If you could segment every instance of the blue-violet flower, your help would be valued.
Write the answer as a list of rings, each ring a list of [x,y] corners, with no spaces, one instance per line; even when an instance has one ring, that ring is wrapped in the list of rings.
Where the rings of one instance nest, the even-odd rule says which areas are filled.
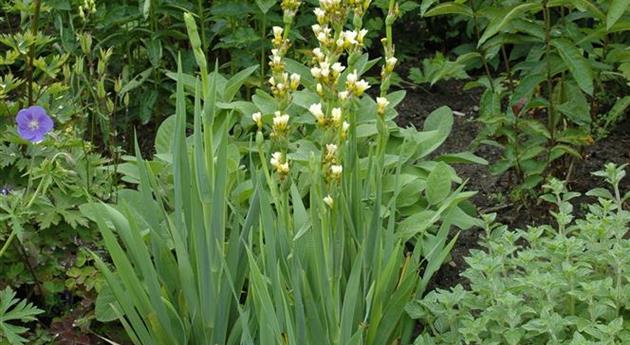
[[[43,141],[45,135],[53,129],[54,125],[53,121],[47,114],[44,108],[37,106],[32,106],[28,108],[20,110],[16,118],[18,133],[20,137],[33,143],[37,143]]]

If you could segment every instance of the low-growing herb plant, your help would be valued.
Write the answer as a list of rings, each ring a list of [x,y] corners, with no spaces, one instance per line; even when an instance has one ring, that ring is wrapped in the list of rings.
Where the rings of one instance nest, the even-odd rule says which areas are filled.
[[[101,168],[108,161],[93,152],[89,145],[70,130],[53,129],[55,116],[49,116],[43,107],[33,106],[18,112],[15,125],[2,127],[0,138],[0,184],[3,188],[0,192],[0,265],[4,268],[0,272],[0,280],[21,293],[27,293],[30,299],[49,310],[56,309],[62,317],[73,310],[79,301],[87,305],[92,304],[102,281],[85,249],[100,250],[99,235],[79,211],[79,205],[90,201],[110,199],[114,191],[110,172]],[[89,319],[90,315],[77,315]]]
[[[586,344],[623,344],[630,341],[630,333],[627,328],[628,301],[630,297],[630,263],[627,253],[630,248],[630,241],[627,237],[630,214],[624,207],[630,193],[621,194],[618,183],[625,175],[624,167],[608,163],[604,169],[593,174],[606,179],[610,189],[598,188],[588,192],[589,196],[597,197],[597,202],[588,205],[588,213],[575,220],[571,201],[580,194],[567,191],[563,182],[553,179],[543,187],[548,193],[541,198],[554,205],[550,212],[557,223],[513,231],[502,225],[494,224],[494,215],[485,216],[485,236],[480,240],[484,250],[475,250],[465,259],[470,267],[462,274],[469,280],[469,287],[465,288],[460,285],[450,289],[433,291],[424,298],[408,305],[407,310],[412,317],[421,320],[424,330],[414,344]]]

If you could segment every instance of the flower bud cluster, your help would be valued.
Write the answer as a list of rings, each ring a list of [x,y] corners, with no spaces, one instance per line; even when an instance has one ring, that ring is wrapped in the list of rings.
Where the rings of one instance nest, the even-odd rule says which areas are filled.
[[[314,103],[309,107],[309,111],[315,119],[318,126],[323,127],[329,127],[340,128],[344,126],[343,113],[342,109],[338,107],[331,108],[329,115],[324,112],[323,105],[320,103]]]
[[[362,95],[370,86],[368,82],[363,79],[359,79],[357,71],[355,70],[347,76],[345,85],[346,89],[350,94],[358,97]]]
[[[271,137],[275,139],[279,139],[286,138],[288,134],[289,129],[289,125],[288,125],[290,117],[288,114],[284,114],[277,110],[274,114],[272,130]]]
[[[84,21],[86,21],[88,17],[92,14],[96,13],[96,5],[95,0],[84,0],[82,5],[80,5],[78,9],[80,18]]]
[[[395,56],[395,50],[393,45],[392,38],[388,36],[388,37],[382,39],[381,42],[384,48],[384,63],[381,70],[381,81],[382,79],[381,88],[382,94],[389,88],[391,81],[390,82],[391,76],[398,61]],[[390,32],[393,23],[400,13],[400,11],[397,2],[389,9],[386,19],[386,26],[390,28],[390,29],[385,31]]]
[[[282,10],[283,8],[284,18],[288,20],[292,20],[295,16],[302,1],[298,0],[282,0],[281,5]]]
[[[268,81],[271,87],[272,94],[277,98],[282,99],[286,98],[291,91],[295,91],[299,88],[301,80],[301,75],[294,73],[290,75],[285,72],[281,73],[276,73],[274,76],[270,77]]]
[[[354,30],[348,30],[335,33],[328,24],[314,24],[311,28],[321,47],[329,51],[337,54],[341,54],[345,51],[351,52],[356,50],[360,50],[364,46],[365,38],[368,32],[366,29]],[[325,15],[326,12],[318,12],[322,10],[318,7],[315,11],[317,17],[322,13]]]

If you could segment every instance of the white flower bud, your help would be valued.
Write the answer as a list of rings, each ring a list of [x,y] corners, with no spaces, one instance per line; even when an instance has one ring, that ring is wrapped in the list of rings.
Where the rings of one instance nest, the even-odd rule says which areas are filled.
[[[347,76],[346,80],[347,82],[352,84],[356,83],[358,79],[358,75],[356,70],[355,70]]]
[[[288,114],[282,114],[278,111],[277,110],[273,119],[273,123],[274,127],[276,127],[280,129],[285,128],[288,124],[290,117]]]
[[[340,74],[341,73],[345,70],[345,66],[338,62],[337,62],[333,64],[331,68],[336,74]]]
[[[341,165],[331,165],[330,168],[331,175],[336,178],[339,178],[343,172],[343,166]]]
[[[341,121],[342,116],[342,112],[341,108],[333,108],[331,112],[331,116],[334,123],[339,124]]]
[[[312,67],[310,71],[312,76],[317,79],[321,78],[322,74],[322,72],[321,68],[317,67]]]
[[[343,36],[345,44],[346,45],[355,45],[358,43],[356,39],[358,35],[359,34],[355,31],[351,31],[349,30],[343,32]]]
[[[323,9],[319,8],[315,8],[314,11],[313,11],[317,19],[317,21],[321,23],[325,21],[326,16],[326,12]]]
[[[323,60],[325,59],[325,55],[322,52],[320,48],[316,48],[312,50],[314,56],[319,60]]]
[[[327,196],[323,198],[324,203],[328,206],[328,207],[333,208],[334,204],[334,202],[333,198],[329,195],[327,195]]]
[[[260,128],[262,124],[262,113],[260,112],[256,112],[252,114],[252,119]]]
[[[349,130],[350,124],[348,122],[344,121],[342,125],[342,130],[343,132],[347,132],[348,128]]]
[[[322,104],[320,103],[315,103],[317,104],[312,104],[309,108],[309,110],[313,115],[318,122],[323,122],[325,115],[322,109]]]
[[[355,94],[358,96],[362,95],[364,91],[368,89],[370,86],[368,82],[363,79],[355,83],[356,87]]]
[[[283,156],[281,152],[274,152],[271,157],[270,162],[271,165],[275,168],[277,168],[281,163],[282,165],[283,157]]]
[[[336,154],[338,149],[337,145],[333,144],[327,144],[326,147],[326,155],[332,157],[334,157]]]
[[[387,98],[383,97],[377,97],[376,100],[377,106],[377,110],[378,114],[383,115],[385,112],[386,107],[390,104],[390,103]]]
[[[275,26],[272,28],[274,37],[277,38],[281,39],[282,37],[283,32],[283,28],[278,26]]]
[[[299,74],[293,73],[295,74],[291,74],[290,79],[290,86],[292,90],[296,90],[299,86],[300,85],[301,77]]]
[[[357,41],[361,44],[363,44],[364,39],[369,30],[366,29],[361,29],[358,34],[357,37]]]

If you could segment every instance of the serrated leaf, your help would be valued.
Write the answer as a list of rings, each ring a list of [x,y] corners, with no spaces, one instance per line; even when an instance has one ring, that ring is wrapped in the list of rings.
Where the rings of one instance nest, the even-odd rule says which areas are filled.
[[[16,293],[8,287],[0,292],[0,337],[6,338],[11,345],[19,345],[26,344],[27,340],[19,335],[29,330],[24,327],[18,326],[8,323],[10,321],[14,321],[27,322],[35,320],[35,316],[42,313],[43,311],[25,300],[20,300],[16,298]]]

